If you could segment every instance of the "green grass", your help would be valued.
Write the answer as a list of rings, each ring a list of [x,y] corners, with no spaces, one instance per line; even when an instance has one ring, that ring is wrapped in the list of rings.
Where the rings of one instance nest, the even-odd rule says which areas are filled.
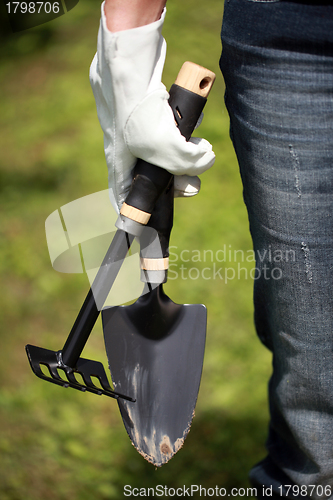
[[[102,138],[88,77],[88,69],[95,51],[99,17],[99,4],[83,0],[70,13],[50,23],[45,37],[46,26],[11,36],[4,45],[0,69],[0,146],[1,232],[0,265],[2,292],[1,296],[0,421],[0,500],[99,500],[123,498],[123,486],[151,487],[160,484],[170,487],[199,484],[205,487],[246,488],[248,469],[263,456],[267,424],[266,386],[270,371],[270,356],[257,339],[253,328],[252,280],[243,273],[239,279],[221,280],[218,275],[213,279],[190,279],[208,267],[211,274],[214,262],[225,277],[225,267],[237,270],[238,263],[250,270],[253,263],[227,258],[225,263],[216,261],[219,249],[250,251],[251,245],[237,164],[228,133],[228,117],[223,102],[223,82],[218,66],[220,51],[219,35],[224,3],[208,0],[200,7],[194,0],[170,1],[164,32],[169,46],[163,81],[169,88],[183,62],[189,59],[216,72],[217,80],[205,110],[205,119],[197,133],[212,142],[217,159],[213,168],[203,176],[200,196],[187,200],[176,200],[175,220],[171,243],[177,256],[183,249],[195,250],[202,259],[182,264],[196,270],[183,275],[188,279],[170,280],[164,290],[176,303],[204,302],[208,309],[208,327],[204,369],[195,418],[183,448],[167,465],[157,470],[145,461],[130,444],[114,401],[59,388],[41,381],[32,374],[24,350],[25,343],[30,343],[57,350],[62,347],[88,288],[88,280],[84,274],[60,274],[52,269],[45,240],[44,219],[61,206],[83,196],[108,188]],[[85,350],[85,356],[106,362],[101,325],[97,324]],[[212,251],[215,261],[203,260],[204,250]]]

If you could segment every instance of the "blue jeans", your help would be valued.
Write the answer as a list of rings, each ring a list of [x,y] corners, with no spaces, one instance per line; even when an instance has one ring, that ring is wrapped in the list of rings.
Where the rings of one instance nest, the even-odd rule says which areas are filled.
[[[288,497],[308,495],[317,500],[333,497],[333,199],[333,5],[313,5],[298,1],[266,0],[225,0],[222,39],[223,50],[220,63],[226,86],[226,104],[230,117],[231,136],[239,163],[256,259],[257,275],[254,286],[255,324],[259,338],[273,353],[273,372],[269,385],[270,423],[267,445],[268,458],[253,469],[250,475],[252,482],[273,487],[273,492],[287,496],[288,490],[281,485],[296,484],[299,488],[289,489]]]

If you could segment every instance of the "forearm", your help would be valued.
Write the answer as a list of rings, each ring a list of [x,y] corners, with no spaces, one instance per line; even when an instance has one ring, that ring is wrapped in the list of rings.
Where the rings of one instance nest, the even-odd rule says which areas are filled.
[[[167,0],[105,0],[105,13],[107,22],[107,26],[110,31],[115,32],[130,29],[149,24],[159,19]]]

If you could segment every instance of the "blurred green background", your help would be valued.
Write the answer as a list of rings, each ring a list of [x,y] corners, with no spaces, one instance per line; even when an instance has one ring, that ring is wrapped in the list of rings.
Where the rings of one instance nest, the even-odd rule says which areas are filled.
[[[183,448],[168,464],[158,469],[147,463],[133,448],[123,426],[116,402],[108,398],[66,390],[40,380],[30,370],[24,348],[29,343],[57,350],[62,347],[89,286],[86,275],[57,273],[51,266],[45,236],[44,223],[49,214],[70,201],[107,188],[107,177],[102,138],[88,76],[89,65],[95,53],[100,11],[100,2],[82,0],[66,15],[39,27],[11,34],[2,11],[0,69],[0,149],[1,229],[0,268],[1,275],[0,428],[0,500],[99,500],[123,498],[124,485],[147,488],[160,484],[172,487],[195,484],[205,487],[249,488],[247,477],[249,468],[265,455],[264,445],[268,423],[266,387],[271,368],[270,354],[258,342],[253,326],[252,279],[243,271],[238,277],[237,266],[251,270],[254,262],[242,262],[241,253],[225,262],[211,261],[182,263],[200,270],[168,282],[165,291],[176,303],[205,303],[208,309],[208,328],[204,368],[195,417]],[[169,46],[163,81],[169,89],[183,61],[191,60],[216,72],[217,80],[206,107],[204,121],[198,133],[212,143],[217,157],[215,166],[203,176],[200,196],[186,200],[176,200],[175,222],[172,237],[173,252],[179,255],[182,249],[216,252],[225,249],[248,251],[252,249],[236,159],[228,134],[228,118],[223,101],[224,85],[219,70],[220,42],[219,38],[223,8],[223,1],[169,0],[164,32]],[[98,322],[84,352],[84,356],[106,362],[101,326]],[[213,269],[214,262],[224,277],[226,267],[235,269],[235,279],[194,279],[206,267]]]

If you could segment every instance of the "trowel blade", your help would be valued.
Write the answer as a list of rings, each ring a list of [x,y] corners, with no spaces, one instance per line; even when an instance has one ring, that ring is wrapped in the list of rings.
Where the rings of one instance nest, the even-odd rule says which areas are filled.
[[[156,466],[160,466],[169,461],[182,446],[189,431],[193,416],[198,394],[203,364],[206,332],[206,309],[204,305],[179,305],[172,302],[167,296],[163,294],[163,306],[156,315],[156,307],[149,303],[149,299],[141,297],[131,306],[118,306],[103,310],[102,315],[105,344],[113,383],[115,390],[130,395],[136,402],[117,400],[125,427],[134,446],[145,459]]]

